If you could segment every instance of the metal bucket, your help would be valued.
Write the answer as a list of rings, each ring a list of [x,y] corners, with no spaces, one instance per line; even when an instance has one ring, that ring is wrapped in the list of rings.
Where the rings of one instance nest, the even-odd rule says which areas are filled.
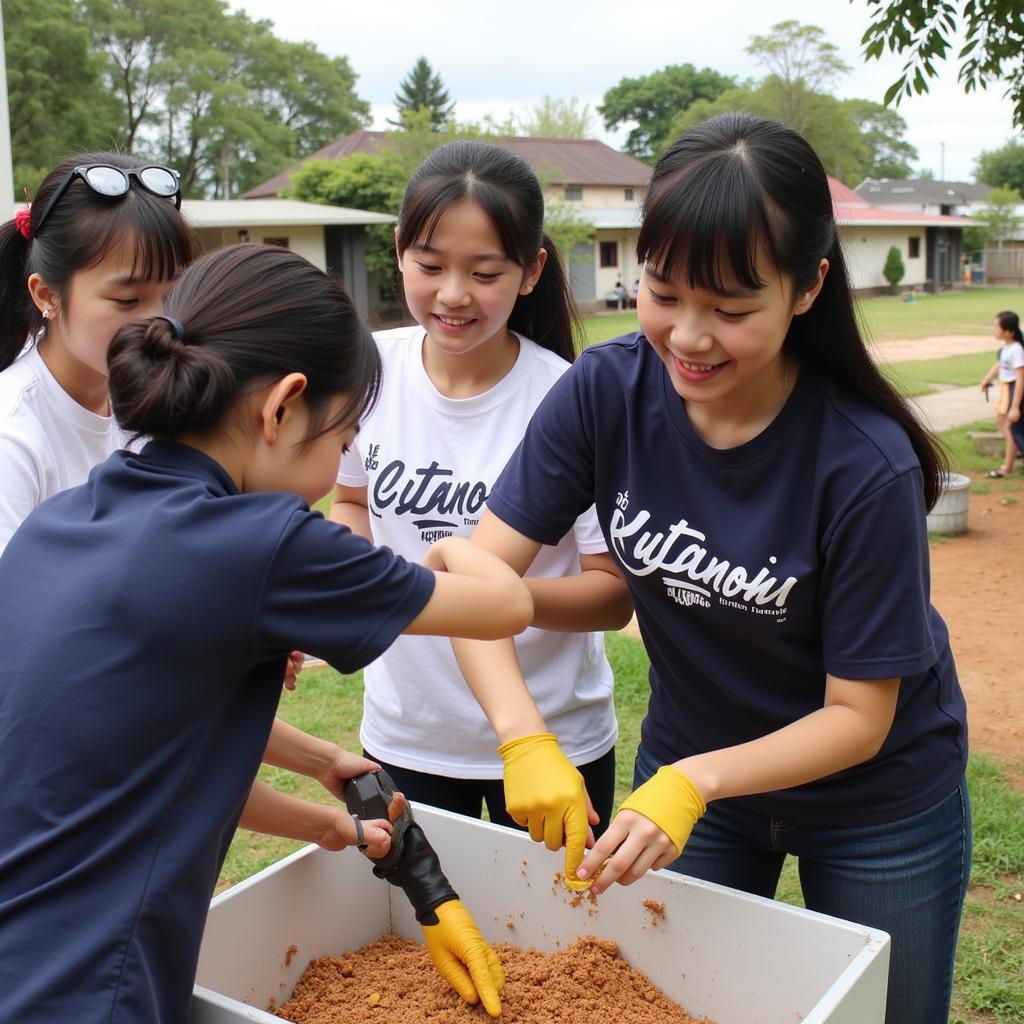
[[[944,474],[940,496],[934,507],[927,517],[927,528],[929,533],[960,534],[967,532],[967,526],[970,478],[961,473]]]

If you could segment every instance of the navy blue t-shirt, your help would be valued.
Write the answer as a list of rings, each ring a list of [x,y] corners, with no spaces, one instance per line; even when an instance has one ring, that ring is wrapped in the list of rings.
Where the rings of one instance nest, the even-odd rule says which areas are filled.
[[[154,441],[139,456],[120,451],[93,471],[86,484],[48,499],[25,521],[0,559],[0,971],[0,1020],[55,1024],[89,1021],[181,1024],[187,1015],[203,925],[220,867],[262,756],[279,699],[288,652],[303,649],[348,673],[375,659],[424,607],[433,591],[433,575],[310,511],[297,496],[278,493],[240,494],[221,466],[193,448]]]
[[[554,543],[593,501],[611,551],[630,588],[650,662],[651,697],[641,741],[662,763],[759,738],[822,707],[826,673],[856,681],[902,677],[896,720],[879,754],[870,761],[804,786],[742,799],[746,806],[775,817],[821,824],[880,823],[916,813],[950,792],[964,770],[967,753],[966,713],[944,624],[929,603],[929,558],[920,466],[904,431],[881,411],[802,372],[784,409],[759,436],[735,448],[714,450],[697,435],[661,361],[642,335],[634,334],[588,349],[559,381],[536,412],[523,441],[493,489],[488,508],[535,542]]]

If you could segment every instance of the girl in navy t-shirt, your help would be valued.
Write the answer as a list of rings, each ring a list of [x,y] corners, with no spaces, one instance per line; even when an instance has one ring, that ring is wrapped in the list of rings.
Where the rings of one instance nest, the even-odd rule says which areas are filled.
[[[509,567],[464,539],[446,538],[414,565],[310,511],[309,505],[331,489],[342,452],[379,385],[380,357],[340,286],[304,259],[278,247],[242,245],[212,253],[193,264],[167,294],[163,314],[121,327],[109,350],[109,381],[113,412],[124,429],[152,438],[140,453],[119,450],[92,471],[86,483],[53,496],[27,517],[0,558],[0,905],[0,1020],[181,1021],[187,1014],[203,925],[218,872],[266,746],[289,653],[299,647],[347,672],[366,665],[403,632],[493,639],[526,629],[534,612],[529,591]],[[464,997],[500,1013],[501,969],[464,907],[447,893],[423,918],[427,942],[443,974]],[[378,852],[387,837],[368,827]]]
[[[875,367],[859,334],[825,171],[807,143],[788,127],[748,115],[728,114],[687,131],[658,161],[646,199],[637,252],[645,268],[638,298],[639,332],[587,350],[551,390],[497,484],[474,539],[520,566],[592,503],[632,594],[650,660],[651,697],[637,758],[633,792],[578,871],[584,881],[604,862],[595,893],[664,866],[770,897],[787,853],[798,857],[806,906],[892,933],[888,1021],[932,1023],[947,1019],[958,923],[970,865],[966,713],[943,622],[930,606],[926,512],[939,494],[943,461],[933,440]],[[491,715],[500,716],[508,679],[502,671],[482,696]],[[548,800],[544,778],[536,776],[530,805]]]

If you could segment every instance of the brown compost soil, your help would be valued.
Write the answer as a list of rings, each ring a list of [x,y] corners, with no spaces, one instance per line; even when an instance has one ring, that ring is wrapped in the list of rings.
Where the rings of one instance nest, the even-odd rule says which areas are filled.
[[[692,1018],[660,992],[643,973],[632,968],[620,958],[614,942],[583,936],[570,946],[549,954],[501,943],[493,945],[507,975],[502,996],[501,1024],[595,1024],[610,1021],[620,1024],[712,1024]],[[422,945],[390,934],[356,952],[313,959],[288,1001],[271,1012],[298,1024],[364,1024],[377,1020],[393,1024],[464,1024],[491,1020],[481,1008],[468,1005],[441,978]]]

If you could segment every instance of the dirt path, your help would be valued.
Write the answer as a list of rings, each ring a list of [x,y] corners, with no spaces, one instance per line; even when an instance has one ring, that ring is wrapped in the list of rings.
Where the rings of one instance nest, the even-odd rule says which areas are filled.
[[[967,534],[932,544],[932,601],[948,625],[961,683],[967,696],[971,749],[1024,760],[1024,642],[1019,611],[1024,577],[1024,491],[1010,492],[994,489],[990,494],[970,496]]]
[[[892,362],[943,358],[948,356],[987,351],[991,351],[994,359],[999,343],[990,336],[936,336],[921,339],[872,342],[869,347],[881,362]]]

